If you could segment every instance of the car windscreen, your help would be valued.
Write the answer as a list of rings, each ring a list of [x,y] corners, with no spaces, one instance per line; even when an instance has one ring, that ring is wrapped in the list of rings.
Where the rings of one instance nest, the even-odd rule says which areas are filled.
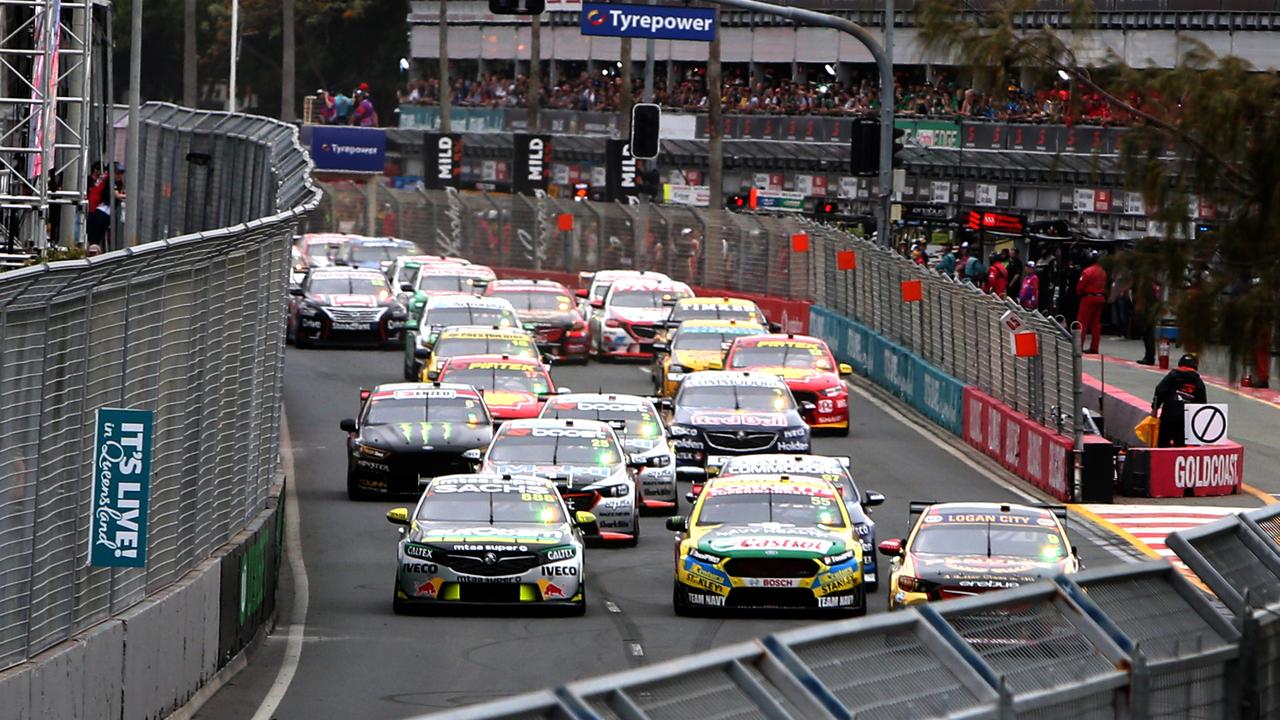
[[[355,295],[374,295],[383,296],[388,294],[387,285],[385,279],[379,276],[340,276],[338,277],[321,277],[313,278],[308,286],[308,291],[313,294],[336,295],[346,294]]]
[[[763,491],[748,493],[711,494],[703,502],[697,520],[698,525],[769,523],[810,527],[818,525],[839,528],[846,527],[836,497]]]
[[[393,260],[400,256],[416,252],[415,248],[392,245],[363,245],[357,244],[350,247],[350,258],[355,263],[369,263]]]
[[[469,385],[481,390],[519,392],[541,394],[549,392],[549,384],[544,374],[533,368],[523,369],[514,369],[459,367],[460,368],[446,368],[441,380]]]
[[[486,459],[492,462],[561,465],[613,466],[623,461],[618,447],[610,437],[584,433],[580,436],[561,435],[549,437],[539,433],[539,428],[514,428],[500,434],[491,446]]]
[[[673,350],[680,351],[722,351],[724,343],[730,342],[739,335],[711,332],[677,332],[673,341]]]
[[[1028,526],[1015,527],[966,523],[946,525],[925,525],[916,535],[910,548],[912,553],[938,555],[952,555],[1002,556],[1034,559],[1044,562],[1058,561],[1066,557],[1068,551],[1055,528]]]
[[[559,502],[554,493],[526,493],[506,492],[496,493],[474,492],[453,492],[445,493],[429,490],[418,509],[417,520],[431,522],[488,523],[533,523],[543,525],[558,525],[566,522]]]
[[[821,347],[817,345],[768,345],[758,344],[750,347],[740,347],[734,351],[730,360],[730,369],[736,369],[754,367],[780,367],[831,371],[831,365]]]
[[[475,398],[459,397],[444,398],[440,397],[428,398],[396,398],[372,399],[365,422],[370,425],[410,422],[450,422],[476,424],[489,422],[487,414],[481,402]]]
[[[438,357],[455,357],[465,355],[505,355],[522,358],[536,358],[536,348],[525,338],[479,338],[447,337],[439,340],[433,350]]]
[[[507,310],[503,308],[473,307],[462,306],[460,307],[441,307],[432,309],[427,313],[424,324],[436,327],[444,327],[470,325],[493,327],[514,327],[518,325],[517,319]]]
[[[664,294],[669,297],[670,293],[648,290],[622,290],[610,294],[609,304],[616,307],[647,308],[664,308]]]
[[[328,257],[339,247],[335,244],[331,244],[323,242],[308,243],[305,247],[305,254],[309,257]]]
[[[733,305],[712,306],[697,306],[687,307],[677,306],[672,310],[671,320],[681,322],[696,319],[717,319],[756,322],[757,320],[755,313],[751,308]]]
[[[542,416],[547,418],[597,420],[609,424],[620,438],[648,440],[656,440],[661,438],[662,432],[660,421],[646,406],[637,405],[631,406],[604,402],[558,403],[553,401]]]
[[[495,291],[490,296],[508,300],[518,310],[569,312],[573,305],[571,299],[566,295],[558,293],[535,291]]]
[[[704,385],[696,386],[684,385],[678,395],[677,404],[682,408],[697,408],[717,410],[743,410],[774,413],[786,411],[795,408],[787,388],[779,387],[718,385]]]

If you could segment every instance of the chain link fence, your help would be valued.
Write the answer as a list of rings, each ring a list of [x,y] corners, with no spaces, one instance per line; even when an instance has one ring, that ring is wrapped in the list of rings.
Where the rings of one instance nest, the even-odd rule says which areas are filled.
[[[1079,421],[1077,368],[1072,335],[1062,322],[917,265],[902,256],[836,228],[792,216],[755,215],[671,205],[607,203],[554,198],[362,186],[350,183],[322,183],[325,212],[317,213],[311,229],[397,236],[417,243],[425,252],[468,257],[471,261],[502,267],[572,273],[603,268],[653,269],[704,288],[815,301],[868,327],[964,383],[977,387],[1044,426],[1064,435],[1073,435]],[[1015,357],[1009,350],[1009,332],[1000,317],[1008,311],[1039,336],[1040,354],[1032,358]],[[920,278],[924,285],[923,300],[912,304],[901,300],[901,281]],[[856,269],[837,270],[836,253],[852,249],[857,257]],[[803,233],[809,237],[809,251],[796,253],[792,236]],[[560,217],[568,216],[567,230],[561,230]],[[369,212],[371,192],[376,193],[373,213]]]
[[[843,622],[817,624],[658,664],[480,705],[420,717],[416,720],[654,719],[688,716],[785,719],[818,718],[895,720],[1013,718],[1123,720],[1272,718],[1280,711],[1280,506],[1271,506],[1169,536],[1167,542],[1223,602],[1217,602],[1164,560],[1107,567],[1020,587]]]
[[[181,577],[244,527],[264,508],[277,463],[284,314],[291,237],[302,215],[319,201],[308,179],[310,164],[291,126],[265,119],[147,104],[142,112],[141,141],[145,150],[138,207],[142,245],[88,259],[40,265],[0,274],[0,669],[16,664],[135,604]],[[147,568],[89,568],[87,543],[96,410],[103,407],[147,408],[155,413]]]

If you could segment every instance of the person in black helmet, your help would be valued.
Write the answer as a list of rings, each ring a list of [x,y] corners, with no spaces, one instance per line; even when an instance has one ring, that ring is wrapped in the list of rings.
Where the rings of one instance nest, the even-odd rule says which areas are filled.
[[[1152,403],[1152,416],[1159,416],[1160,422],[1157,446],[1162,448],[1169,447],[1185,447],[1184,407],[1186,403],[1207,403],[1205,386],[1198,372],[1198,360],[1194,355],[1184,354],[1179,360],[1176,368],[1170,371],[1156,387]]]

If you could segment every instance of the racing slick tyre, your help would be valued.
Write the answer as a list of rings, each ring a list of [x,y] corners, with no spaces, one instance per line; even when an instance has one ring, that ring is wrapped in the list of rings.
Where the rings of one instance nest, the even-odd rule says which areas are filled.
[[[299,349],[306,349],[311,347],[310,342],[305,338],[305,334],[301,332],[295,332],[294,346]]]
[[[587,607],[587,594],[585,578],[581,581],[579,591],[582,597],[581,602],[569,608],[566,615],[573,617],[578,617],[585,616]]]
[[[850,425],[846,424],[844,427],[835,429],[832,431],[835,436],[842,437],[848,437],[850,433]]]
[[[687,600],[687,593],[678,582],[673,582],[673,608],[676,615],[682,617],[689,617],[695,614]]]
[[[407,615],[412,614],[412,608],[407,602],[399,598],[393,596],[393,601],[392,605],[393,611],[396,615]]]
[[[355,474],[349,469],[347,473],[347,492],[349,500],[358,501],[363,500],[365,496],[365,492],[360,487],[357,481]]]
[[[639,544],[641,526],[640,521],[640,514],[637,506],[637,508],[633,517],[633,533],[631,539],[624,543],[624,546],[629,547],[635,547]]]

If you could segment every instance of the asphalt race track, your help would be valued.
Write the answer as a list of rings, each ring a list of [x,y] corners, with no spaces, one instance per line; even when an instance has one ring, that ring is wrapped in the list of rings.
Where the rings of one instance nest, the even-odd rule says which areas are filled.
[[[412,504],[410,500],[354,503],[346,498],[344,444],[338,421],[356,414],[359,387],[401,380],[401,355],[393,352],[289,349],[286,361],[285,402],[295,465],[293,478],[299,502],[303,553],[310,590],[303,648],[295,676],[273,717],[288,720],[331,718],[404,718],[677,657],[811,621],[793,618],[677,618],[671,609],[672,541],[661,517],[645,517],[638,548],[590,550],[587,555],[588,607],[587,617],[459,616],[396,617],[390,608],[397,532],[383,517],[388,508]],[[851,456],[860,488],[880,490],[889,498],[875,513],[879,539],[898,536],[905,530],[909,500],[1017,500],[1010,493],[877,406],[854,394],[853,428],[849,438],[818,438],[814,452]],[[293,584],[286,564],[282,571],[279,625],[247,667],[212,697],[195,717],[231,720],[252,717],[276,679],[290,630]],[[555,367],[556,384],[581,391],[652,392],[646,364],[593,365]],[[1070,530],[1087,566],[1119,562],[1073,520]],[[885,574],[880,590],[869,599],[872,613],[885,611]]]

